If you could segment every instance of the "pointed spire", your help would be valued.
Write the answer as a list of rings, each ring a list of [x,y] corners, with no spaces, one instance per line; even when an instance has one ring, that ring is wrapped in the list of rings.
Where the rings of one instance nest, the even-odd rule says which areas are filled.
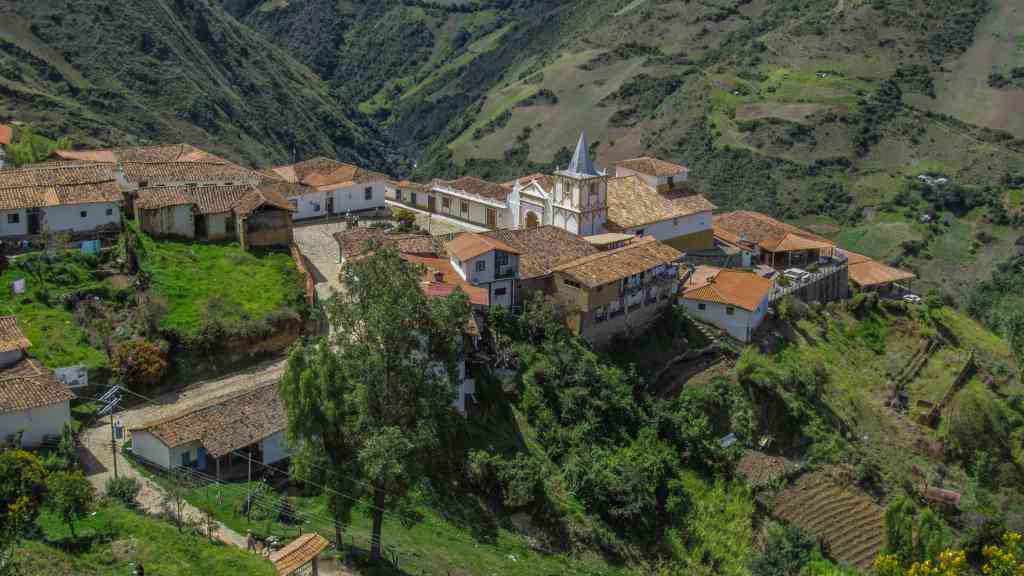
[[[585,134],[581,132],[572,160],[566,172],[589,176],[596,176],[598,174],[589,156],[588,145]]]

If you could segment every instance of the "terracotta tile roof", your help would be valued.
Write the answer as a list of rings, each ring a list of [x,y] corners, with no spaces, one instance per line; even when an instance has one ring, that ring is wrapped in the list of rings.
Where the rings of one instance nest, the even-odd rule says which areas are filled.
[[[758,243],[761,248],[770,252],[787,252],[813,250],[828,249],[835,247],[833,243],[810,238],[790,232],[787,232],[783,237],[767,240]]]
[[[517,255],[521,254],[519,250],[494,237],[476,233],[466,233],[458,236],[447,243],[446,248],[449,254],[462,261],[466,261],[492,251],[501,251]]]
[[[772,281],[750,272],[727,269],[707,278],[707,282],[702,286],[685,290],[682,294],[683,298],[693,300],[718,303],[735,306],[750,311],[755,311],[768,295],[773,285]]]
[[[670,219],[713,210],[717,207],[702,195],[694,193],[685,187],[661,194],[642,179],[634,175],[625,177],[609,178],[608,183],[608,229],[612,231],[624,230]]]
[[[71,186],[109,182],[116,180],[111,166],[98,164],[70,163],[58,163],[48,165],[5,170],[0,170],[0,189],[7,188],[19,188],[57,186]]]
[[[288,188],[288,184],[281,182],[281,186],[275,185],[278,183],[266,183],[266,181],[246,195],[234,206],[234,210],[241,215],[247,215],[264,206],[292,212],[297,210],[280,190]]]
[[[369,252],[372,244],[377,243],[382,243],[386,241],[386,231],[379,228],[361,227],[357,227],[335,233],[333,236],[339,245],[341,257],[345,259],[358,257]]]
[[[204,162],[227,163],[224,159],[189,144],[174,144],[142,147],[84,150],[59,150],[55,153],[57,157],[67,160],[73,160],[106,163],[127,162]]]
[[[447,188],[501,201],[506,199],[511,190],[501,185],[471,176],[466,176],[453,180],[433,180],[432,187],[442,186]]]
[[[211,186],[199,186],[191,188],[190,191],[195,201],[197,213],[203,215],[231,212],[247,195],[255,194],[255,188],[251,185],[215,185]]]
[[[483,233],[500,240],[520,250],[519,267],[519,277],[523,280],[547,276],[558,266],[597,253],[598,249],[593,246],[584,238],[559,228],[550,225],[533,228],[517,230],[499,230]]]
[[[137,427],[132,430],[146,430],[169,448],[196,441],[200,442],[211,456],[217,458],[283,431],[286,425],[285,405],[272,382],[244,392],[223,396],[204,406]]]
[[[26,358],[16,364],[0,370],[0,413],[19,411],[50,405],[74,399],[75,395],[65,386],[54,378],[53,374],[32,359]]]
[[[354,165],[323,157],[319,157],[291,165],[275,167],[273,171],[288,182],[300,183],[319,191],[325,191],[340,187],[374,181],[389,180],[386,175],[359,167]]]
[[[16,317],[12,316],[0,316],[0,353],[26,349],[30,347],[31,343],[24,335],[17,325]]]
[[[553,176],[541,173],[533,173],[519,178],[502,183],[501,185],[511,191],[517,181],[524,185],[526,185],[536,180],[545,191],[550,192],[554,186],[554,181]]]
[[[440,257],[447,257],[447,253],[444,246],[445,242],[443,237],[433,236],[426,234],[409,234],[395,238],[399,252],[409,254],[436,255]]]
[[[330,542],[322,536],[315,532],[311,532],[300,536],[279,550],[271,553],[269,558],[276,568],[278,576],[288,576],[310,562],[330,546]]]
[[[134,204],[140,209],[145,210],[150,210],[174,206],[194,204],[195,200],[191,192],[192,187],[177,186],[179,187],[169,187],[145,188],[140,190]]]
[[[712,266],[698,265],[683,288],[683,291],[704,286],[710,282],[708,281],[724,269]]]
[[[0,145],[8,145],[12,143],[13,139],[13,129],[10,125],[0,124]]]
[[[646,237],[633,242],[623,247],[598,253],[558,266],[554,271],[561,273],[586,286],[592,288],[652,269],[658,266],[673,263],[684,256],[681,252],[650,237]]]
[[[142,185],[144,183],[147,187],[190,183],[199,184],[257,184],[260,178],[255,172],[227,162],[193,161],[142,162],[134,161],[122,161],[120,165],[128,182]]]
[[[848,274],[851,281],[858,286],[863,287],[878,286],[895,282],[910,280],[916,278],[915,274],[892,267],[856,253],[846,252],[848,256]]]
[[[457,286],[468,296],[471,303],[475,305],[485,306],[489,304],[489,292],[487,288],[475,286],[463,279],[452,266],[449,258],[444,258],[406,254],[402,254],[402,258],[409,262],[424,266],[424,279],[422,285],[423,292],[429,297],[445,297],[451,294]]]
[[[715,236],[730,243],[760,244],[762,242],[781,238],[790,233],[810,239],[833,244],[829,240],[761,213],[748,211],[735,211],[716,215],[713,218]]]
[[[624,160],[616,163],[616,167],[622,167],[643,174],[653,176],[672,176],[687,172],[689,170],[684,166],[651,157],[642,157],[638,158]]]
[[[632,234],[614,232],[609,232],[605,233],[585,237],[586,241],[591,244],[598,247],[603,247],[618,243],[622,243],[633,240],[636,236]]]
[[[0,209],[9,210],[70,205],[100,203],[115,203],[123,201],[123,194],[115,181],[69,186],[59,186],[12,188],[0,189]]]

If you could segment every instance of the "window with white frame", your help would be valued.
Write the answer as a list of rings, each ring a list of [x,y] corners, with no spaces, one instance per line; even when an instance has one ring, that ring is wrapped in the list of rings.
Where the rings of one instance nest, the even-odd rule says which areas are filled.
[[[7,215],[7,224],[16,224],[20,223],[20,213],[11,213]]]
[[[106,215],[108,216],[112,216],[113,214],[113,209],[111,208],[106,208]]]
[[[84,211],[84,210],[80,212],[80,217],[83,218],[87,218],[88,216],[88,215],[87,211]]]
[[[368,201],[373,199],[373,188],[371,187],[366,187],[364,190],[364,199]]]
[[[727,306],[726,309],[726,314],[729,315],[734,315],[735,311],[735,308],[732,306]]]
[[[482,272],[486,271],[486,261],[484,260],[478,260],[475,265],[475,270],[478,272]]]
[[[700,311],[706,310],[706,304],[704,303],[698,303],[698,310],[702,310]]]

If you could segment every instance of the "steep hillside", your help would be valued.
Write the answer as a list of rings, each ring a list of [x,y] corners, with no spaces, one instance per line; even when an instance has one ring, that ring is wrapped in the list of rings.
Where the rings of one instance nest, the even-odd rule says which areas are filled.
[[[914,269],[923,277],[922,288],[939,288],[956,297],[1012,254],[1024,182],[1024,129],[1015,113],[1024,103],[1024,48],[1017,32],[1024,9],[1007,0],[532,0],[476,2],[284,0],[277,2],[227,2],[240,19],[295,55],[323,76],[337,96],[359,101],[395,138],[418,178],[467,172],[500,180],[567,161],[568,146],[585,129],[601,164],[647,153],[689,165],[696,185],[723,208],[745,206],[801,222],[837,239],[846,247]],[[926,189],[914,184],[920,174],[945,174],[956,185],[948,190]]]
[[[382,137],[341,99],[331,97],[316,74],[226,14],[220,7],[198,0],[17,0],[0,4],[0,119],[31,121],[45,133],[70,136],[77,145],[126,145],[145,141],[194,143],[246,163],[284,162],[296,156],[324,154],[383,168]]]

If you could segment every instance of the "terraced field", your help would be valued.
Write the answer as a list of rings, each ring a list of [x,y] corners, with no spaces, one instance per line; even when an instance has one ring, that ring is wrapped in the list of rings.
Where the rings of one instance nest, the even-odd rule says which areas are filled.
[[[778,496],[774,504],[773,514],[780,519],[793,524],[817,537],[833,558],[840,562],[863,569],[869,568],[883,546],[884,510],[861,492],[839,486],[829,478],[821,474],[810,474],[802,477],[793,485]]]

